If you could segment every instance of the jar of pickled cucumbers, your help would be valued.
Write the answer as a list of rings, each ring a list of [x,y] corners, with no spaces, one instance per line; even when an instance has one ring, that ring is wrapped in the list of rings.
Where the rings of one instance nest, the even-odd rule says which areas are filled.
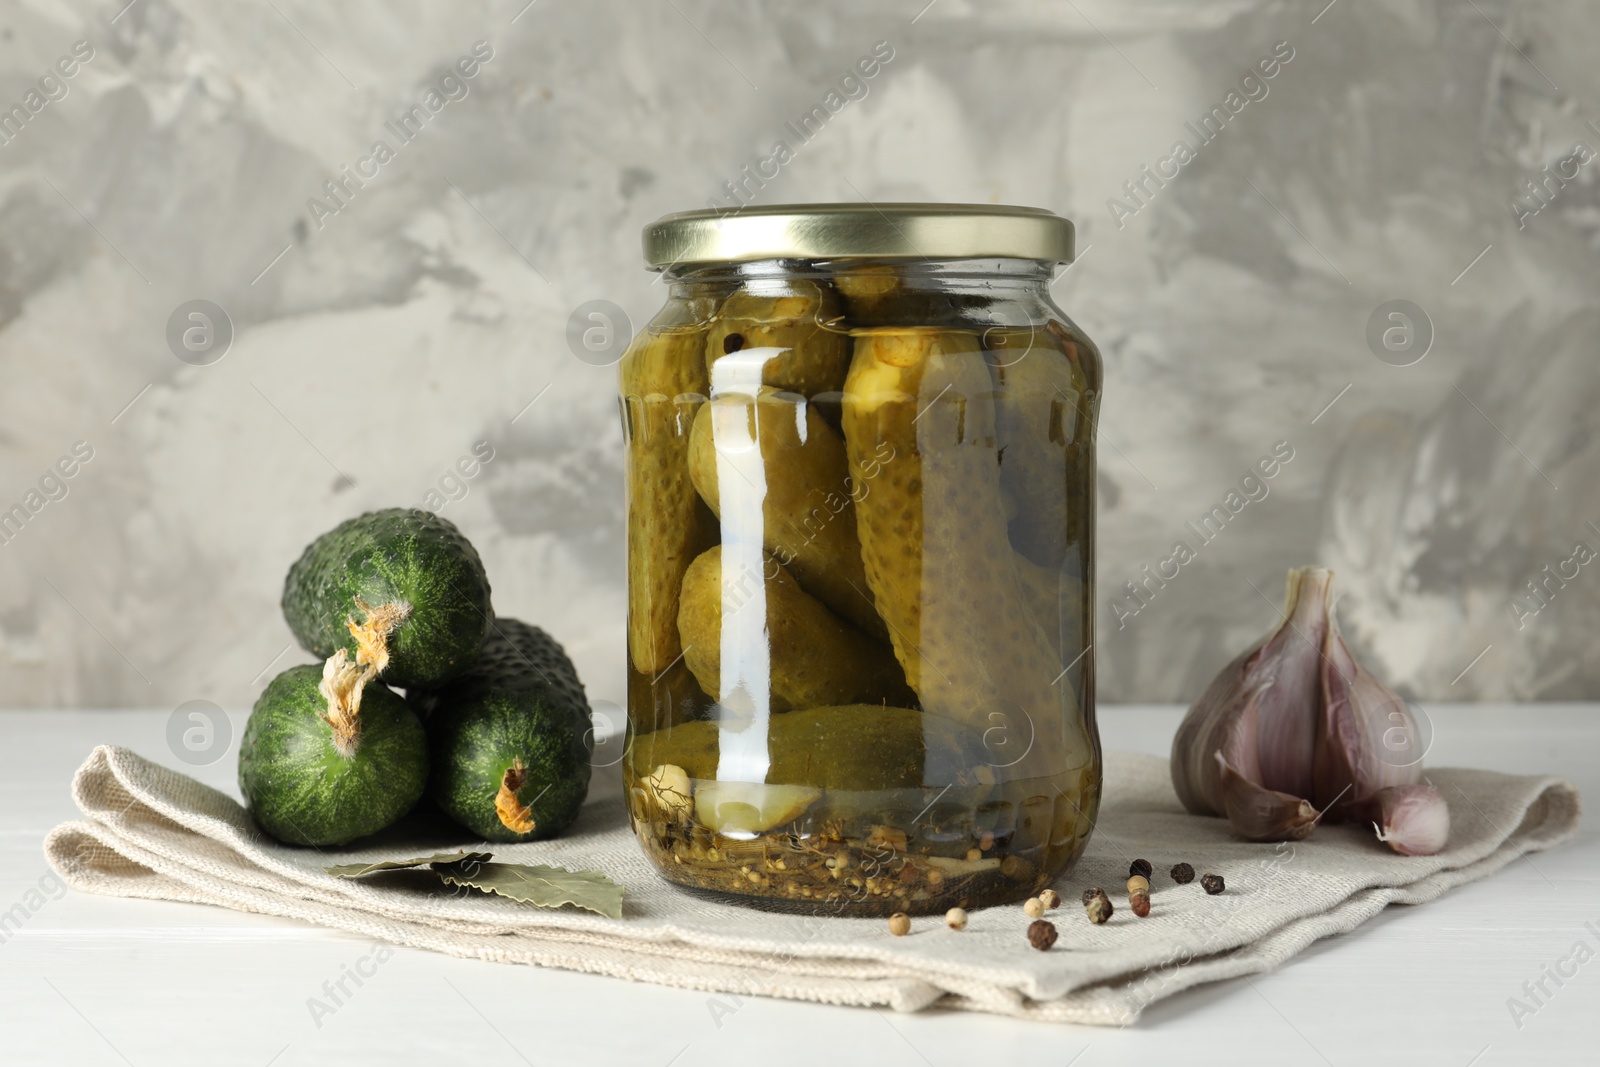
[[[624,764],[631,823],[646,852],[671,882],[757,904],[844,915],[939,912],[1019,900],[1053,883],[1085,848],[1098,809],[1102,762],[1094,716],[1093,601],[1095,430],[1102,369],[1097,349],[1051,300],[1050,280],[1073,255],[1073,224],[1041,209],[937,204],[843,204],[670,214],[644,230],[645,259],[666,281],[666,306],[633,340],[619,366],[627,457],[629,745]]]

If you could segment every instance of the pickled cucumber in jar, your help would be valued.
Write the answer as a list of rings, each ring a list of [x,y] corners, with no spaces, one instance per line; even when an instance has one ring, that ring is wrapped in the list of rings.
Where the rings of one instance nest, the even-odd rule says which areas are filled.
[[[738,352],[737,361],[759,366],[759,384],[807,396],[841,388],[851,357],[850,337],[842,328],[842,309],[836,293],[824,282],[797,280],[757,280],[729,296],[718,310],[705,343],[706,366],[714,389],[718,384],[717,363]]]
[[[732,683],[723,677],[724,647],[737,643],[756,654],[743,654],[733,661],[738,681],[761,679],[767,692],[753,694],[755,703],[778,713],[795,708],[860,703],[906,704],[914,699],[890,647],[855,629],[800,587],[788,571],[768,556],[758,566],[724,574],[724,549],[717,545],[696,558],[686,573],[680,601],[679,627],[685,662],[705,692],[724,699]]]
[[[737,393],[721,396],[700,408],[693,425],[689,450],[689,467],[693,483],[713,512],[723,520],[719,484],[723,478],[736,479],[747,477],[726,454],[719,463],[714,413],[740,430],[731,446],[725,441],[723,451],[754,441],[761,454],[762,538],[766,551],[799,581],[801,588],[865,633],[885,642],[889,635],[871,600],[858,541],[853,497],[859,489],[851,478],[843,441],[810,401],[801,395],[762,387],[754,397]]]
[[[853,472],[860,478],[881,443],[888,442],[898,458],[878,471],[873,491],[857,504],[858,527],[869,583],[908,680],[926,710],[961,720],[994,738],[991,764],[1007,777],[1028,777],[1088,763],[1092,753],[1071,689],[1057,684],[1066,666],[1031,606],[1033,600],[1010,542],[1001,485],[994,392],[977,335],[967,332],[912,327],[859,330],[845,392],[844,431]]]
[[[655,676],[682,657],[677,625],[678,597],[684,575],[693,559],[716,541],[716,522],[693,486],[688,467],[689,430],[710,385],[700,356],[706,333],[704,329],[646,330],[633,340],[621,362],[621,383],[626,441],[629,506],[627,513],[629,619],[628,640],[632,667],[645,676]]]

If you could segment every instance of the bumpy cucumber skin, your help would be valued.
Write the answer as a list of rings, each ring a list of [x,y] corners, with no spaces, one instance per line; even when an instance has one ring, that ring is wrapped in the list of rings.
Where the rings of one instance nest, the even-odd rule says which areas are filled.
[[[343,647],[353,656],[357,646],[345,626],[347,618],[365,619],[355,600],[375,605],[401,600],[411,604],[411,612],[389,637],[390,661],[380,677],[393,686],[437,686],[470,668],[487,634],[493,616],[488,579],[477,551],[452,523],[424,510],[395,508],[371,512],[349,520],[313,541],[288,571],[281,604],[289,627],[303,648],[322,659]]]
[[[475,666],[465,675],[438,691],[408,693],[408,699],[425,712],[433,767],[428,793],[438,806],[462,826],[488,842],[517,842],[555,837],[572,824],[587,794],[593,741],[589,705],[577,673],[561,646],[540,628],[512,619],[498,618]],[[535,827],[521,834],[503,825],[494,803],[505,773],[519,757],[527,774],[518,799],[530,807]]]
[[[332,729],[322,718],[327,702],[318,689],[322,668],[303,664],[277,675],[256,702],[242,739],[239,757],[239,784],[257,824],[275,839],[288,844],[318,846],[339,845],[384,829],[406,814],[422,796],[428,776],[427,738],[414,712],[401,697],[375,681],[365,686],[360,711],[361,733],[356,753],[346,758],[335,751]]]

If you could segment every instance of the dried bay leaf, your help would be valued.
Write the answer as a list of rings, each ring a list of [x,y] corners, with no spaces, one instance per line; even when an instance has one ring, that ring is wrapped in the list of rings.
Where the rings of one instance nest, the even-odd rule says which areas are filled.
[[[468,886],[541,907],[558,907],[569,904],[615,919],[621,919],[624,888],[601,872],[592,870],[570,871],[560,867],[536,864],[488,863],[435,866],[441,878],[451,884]]]
[[[491,858],[491,853],[473,852],[451,852],[416,858],[330,866],[325,866],[323,870],[338,877],[356,877],[380,871],[409,869],[431,864],[482,864]]]

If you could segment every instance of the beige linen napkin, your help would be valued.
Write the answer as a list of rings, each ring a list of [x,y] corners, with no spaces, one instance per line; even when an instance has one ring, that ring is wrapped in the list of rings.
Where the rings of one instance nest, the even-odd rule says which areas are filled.
[[[259,834],[238,802],[213,789],[119,747],[101,746],[76,773],[72,794],[86,818],[56,827],[44,842],[48,861],[69,884],[86,892],[210,904],[299,919],[401,944],[491,960],[559,967],[706,991],[732,1008],[734,997],[758,995],[909,1010],[935,1006],[1046,1020],[1111,1025],[1132,1023],[1145,1005],[1197,984],[1272,969],[1323,936],[1350,931],[1390,903],[1420,904],[1503,867],[1524,852],[1546,849],[1576,832],[1579,795],[1565,780],[1435,768],[1428,775],[1450,803],[1453,830],[1447,851],[1432,857],[1400,857],[1376,842],[1371,827],[1324,826],[1307,842],[1267,846],[1237,841],[1224,820],[1187,815],[1172,792],[1165,759],[1112,752],[1106,759],[1106,791],[1099,824],[1084,858],[1060,884],[1059,943],[1043,954],[1026,943],[1027,919],[1016,906],[975,912],[965,933],[948,930],[939,918],[918,919],[910,936],[892,937],[883,920],[777,914],[729,904],[674,888],[658,876],[633,841],[616,781],[601,778],[577,825],[556,842],[482,847],[500,860],[600,869],[627,887],[623,920],[573,910],[544,910],[473,891],[449,888],[424,871],[341,879],[323,873],[324,865],[414,856],[477,843],[437,830],[394,830],[362,847],[323,852],[283,846]],[[1155,863],[1151,916],[1133,917],[1120,890],[1136,855]],[[1197,883],[1174,885],[1166,870],[1180,860],[1226,876],[1226,893],[1208,897]],[[1077,899],[1087,885],[1106,886],[1118,908],[1108,925],[1088,924]]]

